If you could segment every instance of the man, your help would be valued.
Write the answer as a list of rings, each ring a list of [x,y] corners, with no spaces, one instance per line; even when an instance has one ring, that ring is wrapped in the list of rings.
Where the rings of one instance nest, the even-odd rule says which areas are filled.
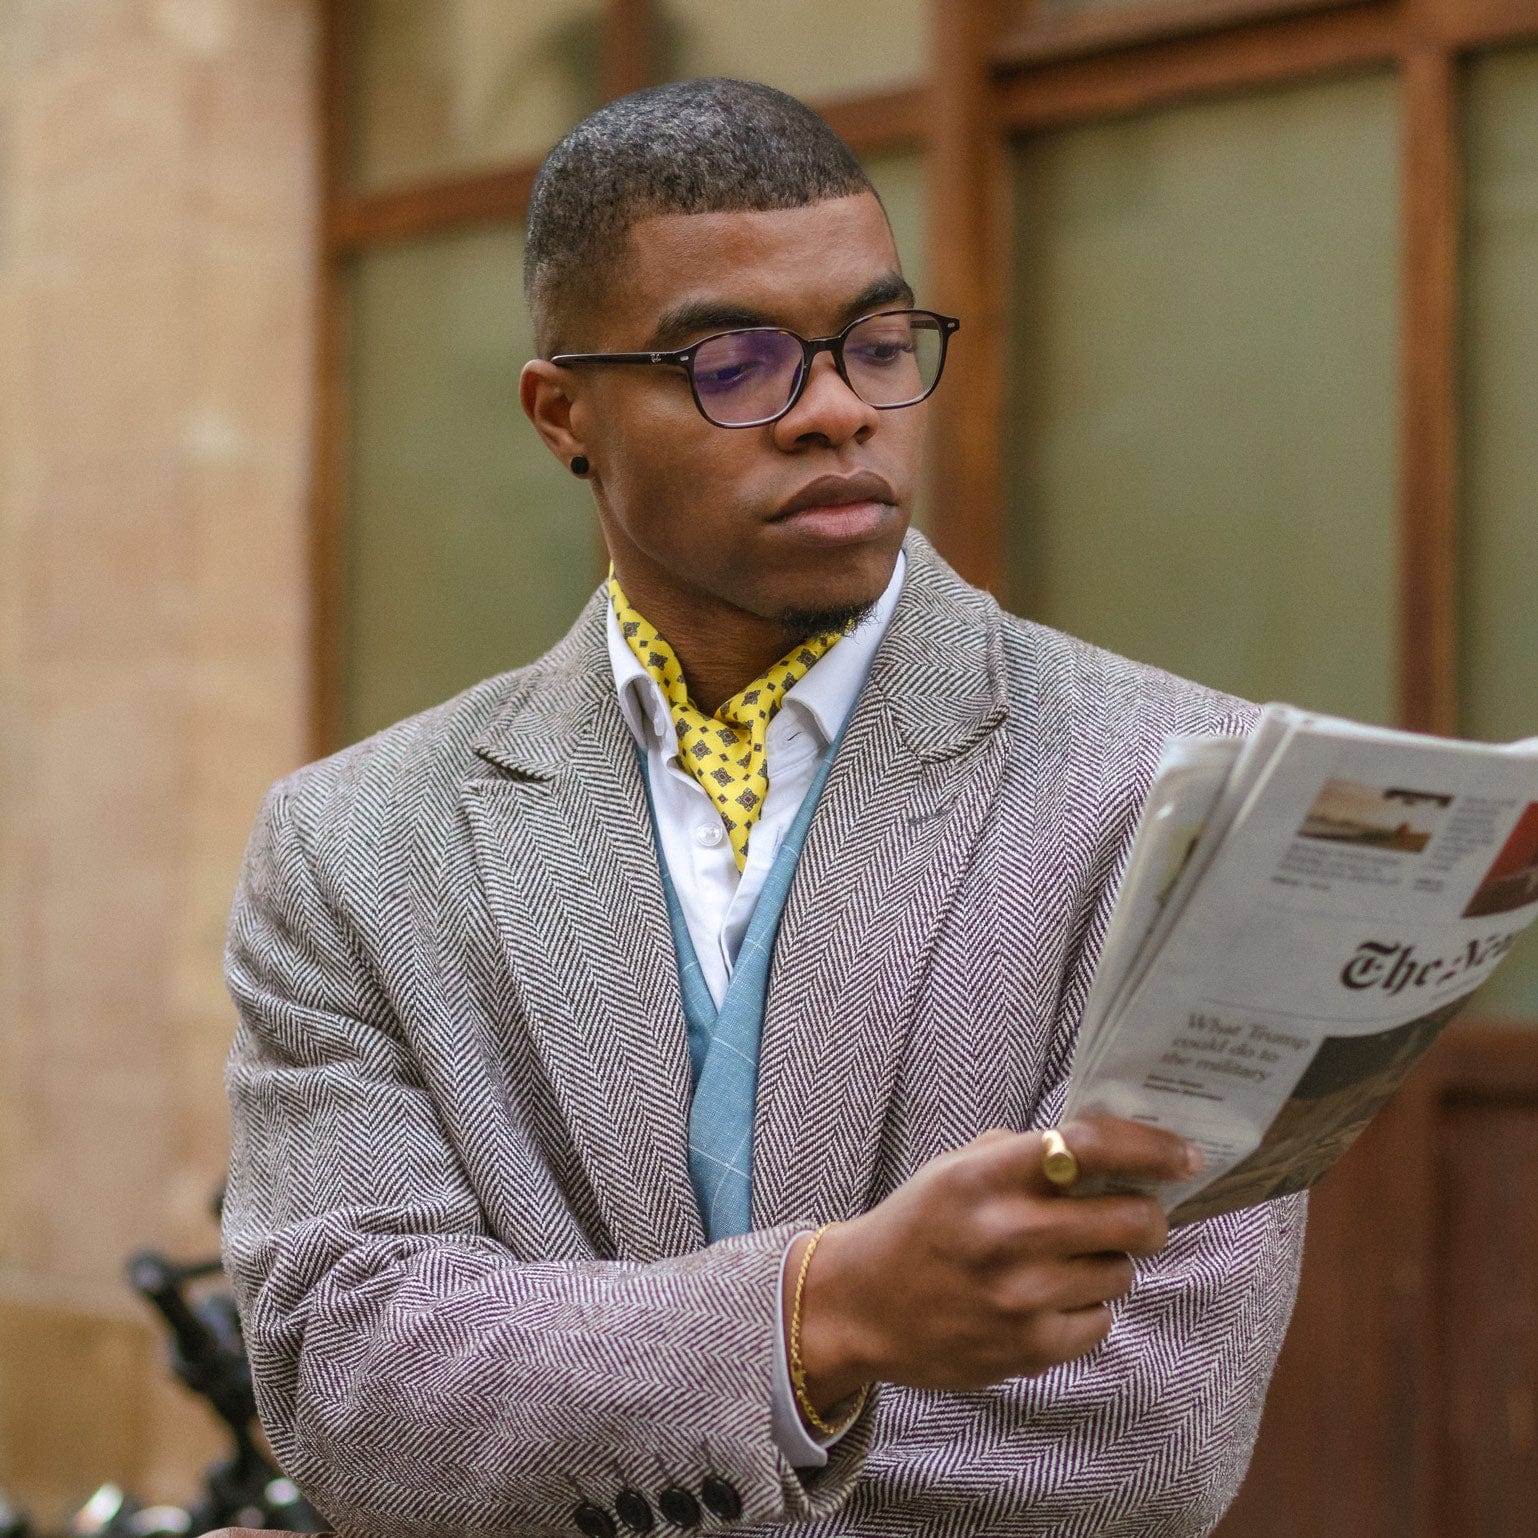
[[[1126,1195],[1068,1200],[1043,1171],[1049,1146],[1083,1173],[1179,1179],[1193,1152],[1165,1133],[1105,1119],[1042,1136],[1062,1102],[1075,1031],[1141,797],[1167,733],[1246,730],[1251,708],[1004,615],[907,531],[926,413],[954,322],[916,309],[879,202],[847,148],[800,104],[758,85],[700,80],[639,93],[598,111],[550,153],[533,190],[525,278],[542,355],[524,369],[521,400],[545,444],[592,487],[614,572],[551,654],[281,782],[264,804],[236,902],[227,970],[241,1016],[230,1072],[235,1128],[226,1246],[269,1435],[285,1468],[339,1527],[393,1533],[639,1532],[665,1527],[833,1533],[1199,1534],[1214,1526],[1243,1473],[1295,1287],[1302,1207],[1282,1202],[1169,1235],[1155,1203]]]

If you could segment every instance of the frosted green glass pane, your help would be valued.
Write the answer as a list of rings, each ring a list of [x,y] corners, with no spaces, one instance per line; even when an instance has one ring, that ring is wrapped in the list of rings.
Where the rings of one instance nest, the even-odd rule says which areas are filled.
[[[1470,67],[1467,104],[1465,355],[1465,475],[1463,572],[1462,729],[1470,736],[1500,740],[1538,734],[1538,47],[1481,59]],[[1529,933],[1479,1001],[1481,1011],[1538,1018],[1538,935]]]
[[[342,629],[342,714],[348,741],[449,696],[478,679],[524,663],[561,637],[602,573],[596,517],[589,490],[555,462],[524,417],[517,396],[519,370],[534,350],[518,281],[522,237],[508,227],[435,240],[382,246],[361,256],[351,277],[351,467],[343,556],[346,587]]]
[[[925,304],[925,202],[923,157],[917,153],[893,153],[865,158],[863,164],[882,201],[892,228],[903,270],[921,305]]]
[[[926,267],[924,169],[922,155],[915,153],[895,153],[867,158],[863,164],[881,198],[891,224],[904,274],[922,307],[930,302],[925,289]],[[927,527],[931,498],[926,482],[921,487],[915,502],[913,523],[920,528]]]
[[[1117,651],[1254,699],[1279,698],[1372,721],[1389,720],[1393,706],[1398,91],[1392,79],[1372,77],[1207,103],[1053,133],[1024,143],[1017,158],[1017,268],[1007,438],[1014,606]]]
[[[1495,977],[1476,994],[1469,1007],[1470,1018],[1501,1019],[1538,1028],[1538,925],[1524,933]]]
[[[1469,82],[1465,324],[1466,336],[1463,697],[1465,730],[1471,735],[1502,739],[1538,733],[1538,607],[1533,578],[1538,569],[1538,49],[1487,58],[1471,66]]]
[[[348,0],[343,33],[348,56],[350,168],[355,182],[369,188],[472,170],[495,162],[538,158],[579,119],[600,104],[599,78],[604,6],[602,0]]]
[[[724,76],[762,81],[814,103],[917,82],[923,75],[927,0],[781,0],[769,5],[760,0],[663,0],[661,6],[664,72],[668,78]]]

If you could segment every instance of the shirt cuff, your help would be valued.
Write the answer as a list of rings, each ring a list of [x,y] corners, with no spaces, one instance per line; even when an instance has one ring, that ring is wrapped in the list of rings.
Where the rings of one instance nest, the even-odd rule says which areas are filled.
[[[777,1348],[772,1354],[774,1362],[771,1405],[773,1438],[793,1468],[824,1467],[828,1461],[827,1450],[852,1428],[848,1427],[831,1436],[816,1436],[808,1430],[796,1405],[789,1372],[787,1331],[783,1315],[783,1303],[785,1268],[794,1244],[810,1230],[791,1236],[782,1255],[780,1282],[774,1300],[773,1327]]]

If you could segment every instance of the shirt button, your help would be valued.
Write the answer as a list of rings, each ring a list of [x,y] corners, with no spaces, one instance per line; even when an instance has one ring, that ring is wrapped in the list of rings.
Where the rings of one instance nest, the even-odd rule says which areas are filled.
[[[725,835],[723,827],[718,823],[711,823],[698,825],[694,831],[694,839],[699,846],[706,848],[714,848],[722,842]]]

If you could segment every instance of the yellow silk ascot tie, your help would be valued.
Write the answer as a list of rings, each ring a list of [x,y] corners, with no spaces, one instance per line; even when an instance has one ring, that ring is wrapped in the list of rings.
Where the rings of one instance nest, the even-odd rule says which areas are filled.
[[[843,631],[827,631],[800,643],[756,681],[723,703],[710,717],[691,702],[680,662],[671,647],[628,601],[611,570],[607,587],[622,633],[635,656],[660,687],[669,706],[679,742],[681,762],[711,798],[722,818],[739,872],[745,867],[751,830],[757,821],[769,789],[765,747],[767,728],[791,687],[843,636]]]

